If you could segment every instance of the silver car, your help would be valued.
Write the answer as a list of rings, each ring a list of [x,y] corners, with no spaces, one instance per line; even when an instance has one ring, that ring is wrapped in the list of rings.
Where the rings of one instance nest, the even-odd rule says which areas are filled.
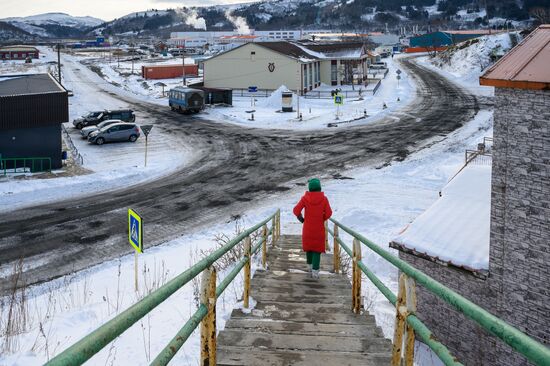
[[[140,134],[140,130],[138,125],[133,123],[115,123],[102,128],[89,134],[88,139],[89,143],[94,143],[98,145],[102,145],[106,142],[127,141],[134,142],[139,138]]]
[[[81,129],[80,131],[82,138],[83,138],[87,139],[90,133],[102,129],[102,128],[115,123],[121,123],[124,121],[114,119],[112,120],[108,120],[101,122],[96,125],[88,126]]]

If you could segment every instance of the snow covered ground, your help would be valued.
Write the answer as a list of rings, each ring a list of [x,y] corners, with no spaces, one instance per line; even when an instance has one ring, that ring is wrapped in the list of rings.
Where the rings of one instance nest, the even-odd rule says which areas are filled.
[[[463,163],[463,149],[474,146],[483,137],[491,134],[491,112],[480,112],[474,120],[430,148],[412,155],[404,161],[382,169],[359,169],[341,173],[352,179],[328,181],[329,177],[322,177],[323,188],[330,200],[336,218],[384,247],[407,224],[437,200],[439,190]],[[133,289],[133,256],[130,255],[66,278],[33,288],[28,305],[32,317],[26,333],[18,338],[18,353],[0,356],[0,364],[13,365],[39,365],[106,321],[138,299]],[[112,347],[107,347],[90,361],[90,365],[118,364],[123,357],[125,364],[146,365],[168,342],[194,311],[193,286],[189,284],[117,339]],[[180,273],[198,260],[198,253],[215,247],[213,235],[221,232],[231,235],[235,223],[229,222],[179,238],[161,247],[154,248],[140,256],[141,295],[156,282],[162,282]],[[248,227],[281,207],[284,233],[299,233],[300,227],[290,211],[302,193],[302,188],[297,188],[276,199],[268,200],[265,206],[243,213],[244,224]],[[363,293],[386,337],[391,337],[395,310],[369,282],[365,280]],[[395,293],[397,289],[397,270],[365,248],[363,256],[365,262]],[[218,304],[218,325],[221,330],[241,292],[241,285],[238,280]],[[194,333],[173,361],[177,364],[196,365],[199,353],[199,334]],[[426,353],[421,365],[438,365],[437,361],[427,363],[433,356]],[[349,236],[343,235],[344,242],[351,243]],[[47,341],[40,329],[47,335]]]
[[[494,87],[482,86],[479,85],[479,77],[483,71],[492,65],[490,58],[491,54],[493,53],[502,55],[510,49],[512,45],[509,33],[500,33],[500,34],[484,36],[472,41],[466,41],[473,43],[468,47],[463,48],[457,47],[440,53],[434,58],[424,57],[419,60],[420,64],[436,71],[473,93],[479,95],[488,96],[492,96],[494,91]]]
[[[368,91],[363,87],[363,101],[355,96],[344,99],[344,105],[337,108],[332,99],[321,99],[300,97],[300,111],[302,115],[302,122],[297,117],[297,113],[281,113],[281,92],[288,88],[283,85],[269,97],[256,97],[253,107],[251,97],[241,97],[234,95],[232,107],[219,106],[207,107],[203,114],[207,116],[212,120],[234,123],[239,125],[263,128],[294,129],[307,130],[311,129],[326,128],[329,123],[340,122],[352,122],[353,125],[370,123],[402,107],[414,99],[414,84],[410,81],[407,73],[402,69],[401,79],[398,83],[396,71],[399,67],[396,61],[400,56],[395,59],[384,59],[388,64],[389,72],[374,97],[370,86]],[[136,61],[133,66],[133,75],[131,61],[121,61],[120,66],[116,58],[111,60],[107,57],[93,59],[93,68],[101,70],[102,78],[111,84],[109,88],[115,88],[134,95],[143,100],[162,105],[167,105],[167,96],[162,96],[162,88],[153,84],[160,82],[166,84],[165,91],[182,84],[181,78],[156,80],[144,80],[141,76],[141,65],[150,65],[149,61]],[[169,58],[163,61],[155,61],[154,64],[177,64],[181,63],[181,58]],[[325,91],[337,88],[324,85],[309,94],[314,97],[317,90]],[[75,60],[94,57],[90,54],[83,53],[75,56]],[[297,104],[296,95],[293,95],[293,108],[297,111]],[[345,91],[352,91],[351,86],[337,87]],[[194,63],[193,58],[187,58],[186,64]],[[363,118],[365,109],[369,118]],[[250,120],[253,112],[255,121]],[[355,86],[355,91],[361,87]],[[388,108],[383,108],[384,102]],[[194,80],[189,78],[188,83]],[[338,111],[338,120],[335,118]]]
[[[101,58],[97,58],[97,53],[85,53],[79,52],[75,58],[79,59],[90,58],[91,64],[101,70],[102,76],[106,81],[119,88],[139,96],[144,97],[155,103],[163,105],[168,105],[167,93],[171,88],[182,85],[182,78],[146,80],[142,78],[141,74],[142,66],[161,65],[176,65],[181,66],[182,62],[182,57],[174,57],[170,55],[165,57],[161,56],[154,59],[145,59],[132,62],[130,57],[125,57],[118,61],[116,57],[110,57],[108,53]],[[195,62],[193,58],[185,57],[185,65],[193,65]],[[165,95],[162,94],[162,87],[154,85],[160,82],[166,84],[165,89]],[[193,83],[199,79],[187,76],[187,83]]]
[[[384,59],[388,64],[389,72],[375,95],[368,91],[363,92],[363,100],[358,100],[358,97],[344,98],[344,105],[337,108],[332,99],[321,99],[301,97],[299,102],[302,121],[297,118],[297,97],[293,93],[293,108],[295,112],[281,113],[281,92],[288,89],[283,85],[267,98],[257,97],[253,107],[251,97],[233,97],[233,107],[217,107],[207,108],[206,112],[213,119],[251,127],[305,130],[327,128],[328,123],[343,122],[348,122],[353,125],[371,123],[402,107],[413,100],[415,88],[407,73],[402,69],[401,78],[398,83],[396,71],[399,67],[396,61],[399,56],[394,59]],[[325,85],[309,93],[314,97],[316,90],[328,90],[340,88],[344,91],[351,91],[351,86],[333,87]],[[252,121],[250,111],[254,111],[254,121]],[[365,110],[367,111],[368,117],[363,119]],[[385,102],[387,109],[382,108]],[[360,87],[355,86],[355,91]],[[338,111],[338,119],[335,118]]]
[[[140,291],[136,294],[133,288],[133,254],[27,290],[28,320],[22,334],[16,338],[13,352],[4,352],[0,357],[0,365],[40,365],[129,306],[144,294],[183,271],[198,260],[201,252],[215,247],[214,235],[218,233],[233,234],[235,223],[222,217],[218,225],[176,239],[162,246],[153,248],[140,256]],[[342,175],[352,179],[336,180],[322,176],[323,188],[330,200],[334,211],[334,217],[384,247],[405,226],[430,206],[438,197],[438,192],[463,163],[464,149],[473,147],[485,136],[492,136],[492,112],[482,111],[474,120],[430,147],[382,169],[364,168],[343,172]],[[135,325],[92,359],[89,365],[122,364],[140,365],[149,363],[177,332],[195,310],[193,284],[188,284]],[[241,213],[244,225],[248,227],[280,208],[282,212],[283,233],[299,233],[301,227],[290,211],[303,192],[303,188],[297,188],[282,195],[274,195],[261,207]],[[369,282],[365,280],[363,288],[366,303],[387,337],[391,337],[395,310]],[[391,290],[397,293],[397,270],[364,247],[363,260]],[[240,278],[227,291],[218,304],[218,329],[222,329],[242,291]],[[174,364],[191,365],[198,363],[200,336],[195,332],[174,359]],[[440,365],[435,357],[424,351],[419,366]],[[92,101],[75,99],[73,103],[83,109],[97,104],[97,99]],[[7,308],[0,306],[0,324],[5,324]],[[86,87],[86,83],[76,83],[83,78],[75,76],[73,90]],[[97,90],[81,90],[82,94],[98,95]],[[351,243],[350,237],[344,234],[343,241]],[[396,97],[389,87],[387,97]],[[388,77],[395,80],[395,72],[390,71]],[[407,85],[409,95],[414,85]],[[389,110],[393,103],[388,99]]]
[[[73,142],[84,159],[83,167],[91,173],[75,176],[55,177],[55,173],[64,173],[63,169],[54,173],[54,177],[47,179],[32,179],[32,175],[0,177],[0,212],[7,211],[38,204],[110,190],[158,178],[171,173],[192,160],[193,154],[189,147],[162,130],[153,128],[148,141],[148,166],[144,167],[145,139],[143,135],[134,143],[113,143],[100,146],[90,144],[80,137],[79,131],[73,128],[72,123],[65,123],[66,127],[70,134]],[[69,98],[70,121],[92,110],[128,108],[125,104],[98,89],[95,84],[102,81],[97,75],[68,56],[63,56],[63,84],[68,89],[73,90],[74,96]],[[6,64],[0,64],[1,74],[47,72],[50,66],[49,62],[57,57],[52,50],[44,47],[40,51],[45,57],[27,67],[25,64],[12,61]],[[145,115],[137,113],[135,118],[138,125],[151,123]]]

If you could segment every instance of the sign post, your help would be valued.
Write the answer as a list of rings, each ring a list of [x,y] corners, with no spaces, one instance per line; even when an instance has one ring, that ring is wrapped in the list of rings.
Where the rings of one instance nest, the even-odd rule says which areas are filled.
[[[337,107],[336,118],[337,121],[339,118],[339,106],[342,105],[343,105],[344,98],[343,95],[339,94],[335,94],[337,95],[334,95],[334,103]]]
[[[147,165],[147,160],[148,142],[148,136],[153,127],[153,125],[144,125],[140,127],[145,136],[146,141],[145,148],[145,168]]]
[[[141,217],[134,211],[132,209],[128,209],[128,231],[129,243],[134,247],[135,251],[135,291],[138,292],[138,254],[143,252],[143,221]]]
[[[256,86],[249,86],[248,88],[248,92],[251,93],[256,93],[258,89],[258,87]],[[253,108],[255,104],[254,100],[254,94],[252,94],[251,99],[251,105]]]

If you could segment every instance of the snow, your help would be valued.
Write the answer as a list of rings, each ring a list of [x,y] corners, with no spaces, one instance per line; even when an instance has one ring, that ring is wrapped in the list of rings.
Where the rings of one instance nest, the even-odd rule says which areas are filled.
[[[90,173],[73,176],[57,176],[55,171],[52,179],[34,179],[33,175],[0,177],[0,213],[33,205],[82,196],[125,187],[129,184],[136,184],[168,175],[194,160],[194,155],[189,146],[157,127],[152,130],[148,143],[148,167],[144,167],[145,140],[143,135],[134,143],[113,143],[100,146],[90,144],[80,137],[79,131],[73,128],[72,123],[65,123],[66,127],[70,134],[73,142],[84,159],[83,167]],[[78,62],[79,58],[63,55],[63,82],[66,88],[74,91],[74,96],[69,99],[69,107],[70,121],[92,110],[129,108],[118,100],[105,93],[99,91],[97,85],[105,82],[97,75]],[[9,70],[9,73],[26,73],[45,72],[51,65],[42,61],[42,56],[40,61],[32,64],[17,63],[13,61],[0,64],[0,70]],[[136,112],[136,123],[141,124],[151,124],[147,116]],[[42,47],[41,51],[45,56],[44,60],[57,59],[50,49]],[[103,87],[111,87],[117,89],[111,85],[103,85]]]
[[[215,248],[214,235],[221,232],[233,237],[234,223],[222,216],[218,224],[199,229],[139,255],[140,292],[136,294],[133,288],[133,254],[30,289],[28,306],[31,311],[27,329],[18,338],[18,350],[0,355],[0,365],[40,365],[132,304],[151,288],[153,282],[164,283],[197,262],[201,252]],[[339,180],[330,175],[321,175],[323,189],[330,200],[335,218],[384,247],[409,223],[430,207],[438,197],[438,192],[463,164],[464,149],[474,147],[483,137],[491,135],[492,112],[482,111],[473,120],[449,135],[435,138],[430,146],[386,167],[358,167],[340,174],[351,179]],[[192,284],[188,284],[89,361],[89,365],[126,364],[141,365],[148,364],[176,333],[196,309]],[[260,112],[256,122],[247,121],[245,112],[249,107],[249,99],[236,100],[235,108],[215,108],[207,110],[214,118],[224,118],[244,126],[309,129],[321,127],[334,119],[327,115],[336,110],[329,100],[301,100],[304,122],[293,120],[296,116],[282,117],[272,109],[280,107],[276,95],[255,108]],[[405,99],[414,94],[414,85],[405,72],[398,89],[395,78],[395,65],[389,61],[390,72],[375,97],[368,97],[363,101],[345,101],[343,116],[350,118],[356,105],[360,111],[365,105],[374,116],[354,123],[369,123],[384,115],[398,115],[400,108],[413,99]],[[98,76],[76,62],[78,58],[66,57],[64,62],[81,71],[66,76],[76,94],[71,100],[71,113],[79,114],[98,105],[121,107],[117,101],[91,87],[91,81],[101,82]],[[262,200],[262,206],[240,213],[246,228],[281,208],[282,230],[284,234],[300,233],[301,227],[290,211],[303,192],[302,186],[280,194],[274,194]],[[385,336],[392,338],[395,309],[369,281],[364,281],[363,295]],[[363,246],[363,261],[392,291],[397,292],[398,270]],[[222,329],[242,292],[242,277],[240,274],[218,302],[217,312],[218,329]],[[173,364],[190,365],[198,363],[200,336],[195,331],[175,357]],[[420,345],[417,364],[424,366],[441,364]],[[131,93],[108,83],[103,88],[122,94]],[[343,241],[351,245],[350,236],[342,233]],[[39,189],[32,197],[36,200],[42,194]],[[219,273],[220,279],[227,273],[228,269]],[[384,100],[389,109],[381,110]],[[156,98],[141,95],[146,101]],[[77,99],[87,94],[95,97]],[[127,144],[118,144],[122,150]],[[299,179],[291,184],[305,182]],[[41,329],[48,335],[46,341]],[[394,101],[398,95],[402,102]],[[313,113],[307,113],[310,105]]]
[[[80,16],[82,17],[73,16],[63,13],[47,13],[25,17],[16,17],[1,19],[0,20],[8,22],[32,34],[48,37],[50,33],[40,26],[47,25],[57,25],[76,28],[89,28],[101,25],[105,22],[100,19],[87,16]]]
[[[288,90],[287,86],[281,86],[268,97],[256,97],[254,107],[250,97],[241,97],[234,95],[232,107],[209,106],[205,111],[212,119],[250,127],[302,130],[309,130],[327,128],[329,123],[350,122],[345,125],[357,125],[371,123],[398,111],[413,100],[415,87],[405,70],[402,70],[399,86],[396,77],[396,71],[399,66],[396,61],[401,56],[397,56],[393,59],[387,59],[389,72],[385,79],[382,79],[381,85],[376,94],[372,96],[372,89],[366,90],[362,87],[364,100],[359,100],[355,93],[351,94],[349,98],[345,97],[343,106],[336,107],[332,99],[319,99],[315,98],[317,91],[328,91],[339,88],[345,91],[352,91],[351,86],[331,86],[323,85],[309,93],[310,97],[301,96],[299,101],[303,120],[299,121],[297,117],[297,99],[294,93],[293,102],[294,113],[281,113],[281,91]],[[250,110],[254,110],[254,121],[251,120]],[[369,117],[363,119],[365,108]],[[339,115],[338,119],[336,119],[337,108]],[[387,109],[382,108],[385,102]],[[355,91],[360,88],[356,84]]]
[[[488,96],[493,96],[494,87],[479,86],[479,77],[483,70],[491,66],[490,56],[494,52],[503,54],[512,47],[509,33],[500,33],[500,34],[484,36],[474,40],[467,41],[464,43],[472,43],[470,46],[460,49],[460,44],[455,47],[440,53],[434,58],[425,58],[421,60],[421,64],[436,70],[463,87],[476,94]]]
[[[476,160],[482,159],[473,159],[442,191],[442,196],[427,210],[417,218],[399,235],[393,241],[409,249],[457,266],[475,270],[488,270],[489,262],[490,207],[491,199],[491,167],[490,162],[477,165]]]
[[[490,134],[491,113],[478,113],[477,118],[434,145],[386,168],[359,168],[341,173],[350,180],[331,180],[329,176],[321,176],[323,187],[334,210],[334,217],[384,247],[403,226],[431,205],[439,190],[461,165],[465,148],[474,146],[483,136]],[[52,299],[59,302],[60,309],[46,319],[42,317],[43,328],[49,333],[50,356],[59,352],[134,302],[138,296],[133,292],[133,254],[59,280],[33,288],[30,303],[30,309],[45,309]],[[126,364],[144,365],[163,348],[195,310],[192,285],[188,284],[124,334],[117,339],[112,347],[107,347],[90,361],[89,365],[102,365],[123,358]],[[166,280],[172,278],[199,260],[197,253],[214,247],[213,235],[222,232],[231,235],[233,223],[223,223],[183,236],[160,247],[154,248],[139,256],[140,269],[147,265],[148,271],[140,270],[141,295],[145,290],[143,282],[146,276],[149,282],[165,273]],[[266,205],[242,214],[247,227],[281,207],[283,233],[299,233],[302,228],[290,211],[304,188],[296,188],[285,194],[264,200]],[[31,329],[19,337],[20,351],[14,354],[0,356],[0,364],[13,365],[38,365],[48,360],[38,326],[38,314]],[[368,303],[372,302],[371,313],[375,313],[377,322],[383,329],[386,337],[391,338],[395,310],[369,282],[365,280],[363,293]],[[397,292],[397,270],[364,247],[363,260],[392,291]],[[241,280],[238,281],[227,290],[224,298],[218,301],[218,328],[222,329],[242,291]],[[199,353],[200,335],[196,331],[176,356],[173,363],[184,365],[196,364]],[[350,245],[350,237],[342,233],[343,240]],[[31,349],[37,338],[39,346]],[[424,359],[436,357],[429,354]],[[432,363],[421,363],[425,366]]]

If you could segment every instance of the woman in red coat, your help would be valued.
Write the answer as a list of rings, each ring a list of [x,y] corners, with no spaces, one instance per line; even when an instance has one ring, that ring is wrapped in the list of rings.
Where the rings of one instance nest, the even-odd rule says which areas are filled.
[[[320,258],[321,254],[325,252],[325,228],[324,223],[332,216],[332,211],[328,199],[321,190],[321,184],[319,179],[315,178],[308,181],[308,189],[309,189],[294,208],[293,212],[303,224],[302,241],[303,250],[306,252],[307,260],[311,273],[312,277],[318,279],[319,277]],[[305,208],[305,213],[302,217],[302,212]]]

